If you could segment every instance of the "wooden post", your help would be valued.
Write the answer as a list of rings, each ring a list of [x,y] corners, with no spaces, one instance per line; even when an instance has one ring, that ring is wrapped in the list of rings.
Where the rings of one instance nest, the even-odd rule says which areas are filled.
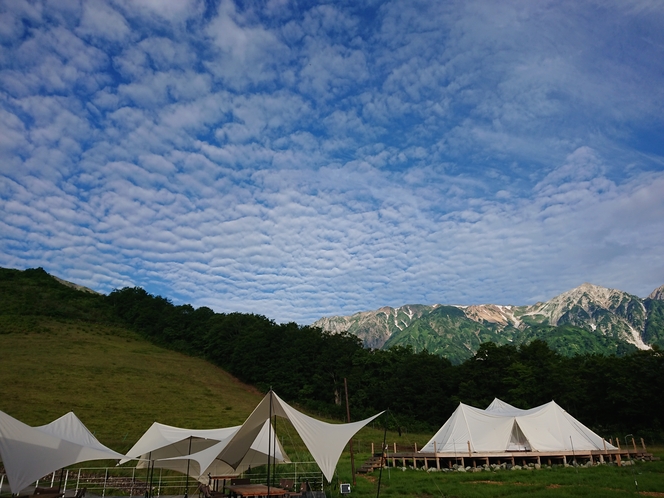
[[[615,456],[616,461],[618,466],[622,466],[620,453],[617,453]]]
[[[620,441],[618,437],[616,440],[616,445],[619,450],[621,450]]]
[[[393,445],[394,451],[394,453],[397,453],[397,444],[395,441]]]
[[[414,446],[414,450],[416,454],[418,450],[417,448],[417,444],[415,441]]]
[[[352,436],[349,441],[349,447],[351,463],[352,481],[353,486],[357,485],[356,484],[356,477],[354,457]],[[347,379],[344,377],[345,396],[346,402],[347,420],[349,424],[351,421],[349,406],[349,399],[348,392]]]
[[[434,442],[434,452],[436,455],[437,451],[437,444],[435,440]]]
[[[371,453],[373,457],[375,454],[374,444],[372,441],[371,446]]]
[[[608,451],[607,450],[606,443],[606,441],[603,437],[603,442],[604,452]]]
[[[635,443],[635,439],[632,435],[632,440],[634,451],[635,452],[637,452],[636,441]]]
[[[644,451],[648,451],[646,449],[646,446],[643,438],[640,438],[642,447]]]
[[[471,447],[470,441],[467,441],[468,451],[468,455],[471,456],[472,456]]]

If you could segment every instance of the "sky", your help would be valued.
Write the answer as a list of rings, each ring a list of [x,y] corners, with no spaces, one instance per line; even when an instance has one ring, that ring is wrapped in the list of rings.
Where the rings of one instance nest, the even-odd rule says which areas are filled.
[[[281,323],[309,324],[322,317],[411,304],[533,304],[587,282],[644,297],[664,283],[664,2],[657,0],[350,1],[320,2],[277,0],[248,1],[150,0],[0,0],[0,267],[21,269],[41,267],[52,274],[103,293],[134,285],[179,304],[210,307],[217,312],[258,313]]]

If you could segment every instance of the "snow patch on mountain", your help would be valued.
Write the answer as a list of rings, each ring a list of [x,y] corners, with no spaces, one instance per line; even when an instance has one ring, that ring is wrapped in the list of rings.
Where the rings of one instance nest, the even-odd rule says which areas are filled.
[[[483,305],[474,305],[462,307],[467,317],[478,322],[484,321],[505,326],[511,325],[517,328],[521,327],[522,324],[518,317],[514,314],[514,307],[512,306],[497,305],[491,304],[485,304]]]

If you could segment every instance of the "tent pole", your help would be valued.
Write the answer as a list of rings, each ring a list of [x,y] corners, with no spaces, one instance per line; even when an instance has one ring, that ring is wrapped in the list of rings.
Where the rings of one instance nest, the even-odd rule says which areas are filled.
[[[272,413],[272,395],[273,391],[270,388],[269,415],[268,420],[269,424],[268,431],[268,448],[267,471],[267,495],[270,496],[270,461],[271,457],[272,427],[271,423]]]
[[[151,450],[148,455],[148,463],[146,477],[146,489],[144,494],[145,498],[150,498],[149,490],[150,476],[151,453]]]
[[[58,492],[60,492],[62,488],[62,483],[63,479],[64,469],[61,469],[60,472],[60,478],[58,486]]]
[[[356,486],[355,465],[354,461],[353,446],[352,436],[349,442],[350,457],[351,461],[352,483],[354,487]],[[346,400],[347,422],[350,423],[351,421],[349,406],[348,388],[347,384],[347,380],[345,377],[344,380],[345,394]]]
[[[276,480],[276,456],[277,440],[276,429],[277,421],[277,417],[275,413],[274,417],[273,434],[273,443],[274,451],[273,460],[272,483],[274,484]]]
[[[184,497],[184,498],[188,498],[188,485],[189,477],[190,463],[190,459],[188,459],[187,462],[186,486]],[[192,436],[190,436],[189,439],[188,456],[190,456],[191,452]]]
[[[153,487],[154,467],[154,460],[151,460],[151,466],[149,484],[149,497],[151,498],[153,495]]]
[[[379,475],[377,494],[376,497],[378,498],[380,494],[380,489],[382,477],[382,472],[385,461],[384,454],[386,446],[387,421],[388,420],[385,420],[384,437],[381,450],[381,463]],[[389,408],[387,411],[389,412]]]

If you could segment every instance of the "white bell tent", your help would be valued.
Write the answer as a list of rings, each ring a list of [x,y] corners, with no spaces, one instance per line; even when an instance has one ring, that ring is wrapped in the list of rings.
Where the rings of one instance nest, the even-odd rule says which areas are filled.
[[[12,493],[16,494],[41,477],[62,468],[81,462],[95,460],[119,460],[125,456],[101,444],[74,414],[70,412],[49,424],[38,427],[31,427],[5,413],[0,411],[0,458],[4,465]]]
[[[509,451],[525,451],[548,452],[563,451],[617,449],[569,414],[553,401],[543,405],[527,410],[517,408],[496,398],[486,410],[473,407],[461,403],[443,426],[419,452],[424,453],[455,453],[476,452],[499,453]]]

